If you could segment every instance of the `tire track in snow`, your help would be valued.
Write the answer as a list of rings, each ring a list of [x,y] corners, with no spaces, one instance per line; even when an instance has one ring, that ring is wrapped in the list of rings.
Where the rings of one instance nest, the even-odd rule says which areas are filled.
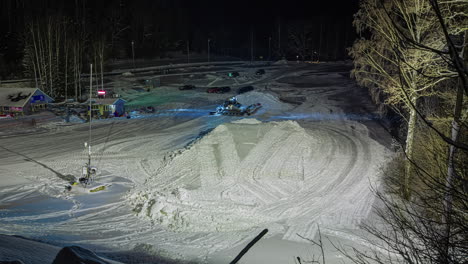
[[[264,204],[268,204],[280,198],[280,197],[267,190],[265,187],[258,183],[258,179],[256,179],[256,175],[259,175],[264,167],[268,160],[272,159],[280,150],[279,146],[291,136],[291,132],[282,130],[271,129],[262,139],[256,146],[239,165],[239,168],[235,174],[240,178],[238,182],[248,191],[259,199]]]
[[[312,237],[316,230],[314,223],[326,221],[330,224],[351,228],[363,218],[365,200],[361,201],[362,187],[358,192],[353,189],[356,184],[362,184],[362,175],[367,174],[365,164],[369,159],[369,150],[367,141],[362,139],[360,134],[349,133],[345,122],[341,121],[326,125],[322,124],[318,129],[307,131],[292,123],[287,126],[277,123],[262,124],[269,127],[262,135],[258,129],[248,132],[257,134],[258,142],[242,141],[251,137],[247,135],[239,142],[232,135],[238,128],[244,126],[241,131],[251,131],[244,124],[228,124],[217,128],[191,149],[186,150],[167,163],[154,182],[163,190],[169,192],[190,182],[200,179],[200,189],[189,191],[190,200],[202,207],[188,214],[194,213],[204,207],[203,214],[213,215],[222,207],[227,206],[224,213],[228,213],[227,207],[245,204],[254,206],[250,213],[266,221],[284,221],[288,229],[284,235],[285,239],[297,240],[296,232]],[[227,173],[224,164],[235,166],[235,162],[226,163],[225,159],[230,159],[228,153],[234,150],[239,158],[237,169],[231,174]],[[197,160],[196,170],[187,173],[187,167],[194,167],[193,157]],[[185,202],[182,210],[190,210],[190,205]],[[340,203],[353,206],[350,210],[340,205]],[[224,203],[220,198],[229,200],[231,205]],[[172,200],[171,206],[178,206],[176,200]],[[340,201],[346,198],[357,202]],[[242,149],[240,144],[248,144]],[[233,144],[238,144],[236,149]],[[203,193],[209,194],[210,198]]]
[[[288,229],[283,239],[296,240],[300,240],[296,234],[298,233],[307,237],[314,237],[316,229],[314,222],[320,221],[318,216],[329,208],[340,209],[335,206],[336,201],[331,197],[346,193],[347,188],[352,190],[352,185],[356,178],[348,179],[349,175],[363,175],[362,172],[354,172],[355,168],[361,168],[358,163],[357,157],[363,155],[362,161],[368,160],[369,153],[368,148],[358,148],[356,140],[362,143],[360,139],[353,139],[345,134],[335,129],[329,129],[328,132],[331,132],[328,142],[335,146],[339,146],[340,152],[343,156],[349,157],[345,165],[340,167],[340,171],[333,181],[317,192],[308,192],[304,195],[295,196],[291,199],[287,199],[283,202],[281,201],[275,206],[266,210],[269,214],[276,214],[280,220],[283,215],[287,215],[291,214],[291,210],[283,211],[283,208],[289,204],[293,204],[302,211],[298,216],[302,215],[310,220],[305,221],[306,224],[295,224],[295,222],[300,222],[304,223],[304,220],[293,220],[289,224],[294,227]],[[325,159],[325,164],[329,164],[337,150],[334,146],[331,151],[326,154],[330,157]],[[329,171],[323,175],[324,167],[322,167],[316,177],[329,177]],[[339,140],[335,140],[336,136],[343,139]],[[321,209],[317,210],[317,204]],[[307,208],[314,208],[308,210]]]

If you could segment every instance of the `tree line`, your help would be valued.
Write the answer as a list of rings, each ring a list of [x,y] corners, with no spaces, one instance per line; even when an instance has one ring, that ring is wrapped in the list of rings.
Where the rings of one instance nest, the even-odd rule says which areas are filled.
[[[268,20],[258,18],[256,13],[252,11],[244,18],[242,14],[250,10],[226,4],[231,14],[226,14],[220,9],[210,9],[210,4],[186,2],[182,0],[133,1],[125,0],[105,0],[101,1],[81,0],[64,1],[56,0],[6,0],[0,2],[0,78],[5,79],[32,78],[37,86],[43,88],[54,96],[80,98],[80,74],[87,70],[89,63],[96,63],[98,72],[103,69],[109,60],[138,58],[163,58],[171,56],[171,52],[184,53],[207,53],[207,42],[209,38],[210,53],[246,59],[278,59],[282,58],[308,60],[338,60],[347,58],[346,48],[350,46],[355,36],[351,28],[351,17],[327,14],[313,15],[296,20],[281,17],[282,13],[278,11]],[[104,43],[104,52],[99,52],[98,46]],[[99,61],[99,57],[103,57],[103,68]],[[216,6],[225,7],[221,3]]]
[[[377,210],[383,226],[364,225],[373,236],[373,243],[381,250],[372,253],[359,251],[351,258],[357,263],[389,263],[393,262],[416,263],[465,263],[468,256],[467,200],[468,182],[468,135],[467,131],[468,105],[465,98],[468,94],[468,31],[468,2],[453,0],[362,0],[354,21],[354,26],[362,37],[356,41],[350,50],[354,63],[352,74],[359,84],[367,88],[376,103],[385,105],[400,114],[405,121],[401,134],[404,138],[403,150],[387,169],[385,189],[375,191],[384,205]]]
[[[3,34],[0,39],[3,49],[0,53],[0,73],[2,77],[11,76],[10,78],[32,78],[35,86],[40,88],[55,98],[74,99],[78,100],[82,98],[82,88],[81,75],[89,72],[88,64],[94,64],[97,85],[103,85],[103,73],[109,60],[132,58],[132,52],[138,58],[144,55],[152,58],[166,56],[167,52],[177,49],[179,40],[186,37],[187,30],[183,28],[187,23],[181,21],[186,17],[178,6],[182,1],[152,1],[145,4],[122,0],[93,1],[87,0],[63,1],[56,0],[40,1],[22,0],[12,1],[1,1],[1,20],[0,30]]]

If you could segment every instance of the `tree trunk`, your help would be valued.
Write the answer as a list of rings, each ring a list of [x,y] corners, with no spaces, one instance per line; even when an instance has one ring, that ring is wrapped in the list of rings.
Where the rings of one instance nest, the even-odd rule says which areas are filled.
[[[65,29],[64,32],[64,39],[63,43],[64,43],[65,63],[65,77],[64,75],[65,81],[64,94],[66,102],[68,99],[68,47],[69,43],[67,40],[67,29]]]
[[[60,41],[62,36],[61,27],[61,23],[63,22],[57,19],[55,23],[56,23],[55,34],[55,62],[54,60],[55,65],[54,66],[55,70],[54,74],[57,80],[56,96],[63,96],[63,93],[61,93],[60,84],[62,80],[60,74],[61,70],[60,63]]]
[[[100,51],[100,60],[101,76],[101,90],[104,90],[103,79],[104,79],[103,76],[103,72],[104,56],[104,49],[105,43],[103,39],[101,44]]]
[[[42,72],[40,60],[40,52],[38,48],[38,41],[36,41],[35,32],[33,24],[31,24],[30,27],[30,29],[33,40],[34,51],[36,64],[37,72],[39,78],[39,82],[37,88],[43,89],[42,88]]]
[[[408,125],[408,130],[406,140],[406,153],[407,159],[405,168],[404,189],[403,193],[404,197],[409,198],[410,194],[410,188],[412,172],[413,150],[414,146],[413,145],[416,126],[417,120],[417,111],[412,107],[410,109],[410,113]],[[416,107],[417,100],[417,96],[412,96],[411,100],[412,105]]]
[[[48,48],[47,46],[49,61],[49,83],[50,87],[49,89],[50,93],[48,93],[52,96],[55,96],[54,91],[53,85],[52,70],[52,28],[52,24],[50,18],[47,25],[48,37],[47,42]]]
[[[96,49],[94,57],[94,65],[96,66],[94,71],[96,78],[95,76],[96,84],[96,90],[97,90],[99,86],[98,69],[97,64],[98,66],[97,62],[98,54],[98,50]]]
[[[35,83],[35,88],[39,88],[38,84],[37,73],[36,66],[34,62],[34,58],[31,58],[31,63],[32,61],[34,75]],[[32,55],[33,54],[29,55],[32,56]],[[29,47],[28,49],[30,49]],[[30,52],[31,54],[31,51]]]
[[[31,55],[34,56],[31,58],[34,69],[35,75],[36,88],[42,88],[39,86],[41,81],[40,67],[38,57],[38,51],[33,26],[31,23],[29,27],[33,42],[34,52],[33,51]],[[38,78],[39,76],[39,80],[38,82]]]
[[[78,58],[78,62],[77,67],[78,67],[77,76],[78,82],[79,94],[79,98],[82,98],[82,88],[81,79],[81,75],[82,59],[83,47],[80,42],[78,45],[78,55],[77,53]]]
[[[448,257],[443,259],[448,259],[450,247],[451,227],[451,219],[453,199],[453,181],[455,180],[456,176],[454,161],[457,149],[454,145],[449,145],[448,162],[448,167],[445,185],[446,189],[444,195],[444,217],[443,222],[445,226],[444,234],[443,249],[443,254]],[[463,82],[460,77],[457,92],[454,114],[451,130],[451,140],[454,142],[458,142],[459,132],[461,128],[460,123],[460,119],[462,115],[463,101],[463,93],[464,91]],[[467,59],[463,57],[468,57],[465,53],[464,48],[461,53],[461,57],[466,63]],[[465,48],[468,41],[468,34],[465,33],[464,42],[463,48],[464,46]]]
[[[336,62],[338,60],[340,45],[340,41],[339,43],[340,38],[340,36],[339,38],[341,32],[339,30],[339,26],[337,22],[336,23],[334,28],[335,32],[335,51],[334,58]]]
[[[37,22],[36,25],[36,30],[38,42],[39,52],[40,66],[42,69],[41,84],[41,88],[44,92],[46,87],[43,86],[48,84],[47,73],[47,63],[46,65],[44,46],[43,40],[41,37],[41,31],[39,26],[39,22]]]
[[[74,80],[75,98],[76,103],[78,100],[78,76],[77,78],[78,74],[78,58],[77,60],[78,54],[78,48],[76,42],[73,46],[74,53],[73,60],[74,67],[73,68],[74,76]]]
[[[319,42],[318,54],[317,61],[318,63],[320,60],[321,53],[322,39],[322,23],[321,19],[322,19],[320,16],[320,27]]]

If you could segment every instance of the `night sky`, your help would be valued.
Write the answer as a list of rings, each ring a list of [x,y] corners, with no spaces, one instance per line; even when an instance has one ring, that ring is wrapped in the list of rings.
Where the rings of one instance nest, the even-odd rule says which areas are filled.
[[[322,0],[254,1],[240,0],[234,1],[208,0],[202,1],[186,0],[104,0],[100,1],[90,0],[1,0],[0,5],[0,74],[2,78],[14,71],[20,72],[25,28],[28,23],[45,21],[51,17],[64,17],[76,24],[80,24],[85,32],[87,39],[91,40],[93,36],[107,34],[113,30],[124,29],[113,42],[108,58],[124,59],[130,57],[129,43],[134,40],[137,58],[165,57],[169,51],[184,52],[188,40],[191,51],[203,53],[207,50],[207,39],[211,39],[211,53],[240,58],[250,58],[252,45],[255,59],[265,58],[270,51],[272,58],[295,57],[297,52],[290,48],[289,37],[292,27],[307,25],[311,38],[308,54],[320,49],[324,60],[334,60],[347,58],[346,48],[350,47],[355,38],[355,31],[352,27],[353,14],[358,11],[358,0]],[[118,24],[109,22],[118,20]]]
[[[358,0],[308,0],[268,1],[249,1],[245,0],[231,1],[218,1],[211,0],[207,1],[188,1],[188,7],[194,17],[202,21],[221,21],[224,23],[234,22],[246,25],[250,23],[272,23],[276,17],[281,17],[285,19],[309,19],[315,16],[332,16],[337,17],[353,15],[357,11],[358,5]]]
[[[283,32],[286,35],[286,26],[289,22],[298,20],[307,21],[317,26],[320,22],[323,23],[323,31],[337,23],[343,23],[339,26],[340,34],[347,30],[349,34],[355,33],[351,26],[353,14],[357,12],[358,8],[358,0],[330,0],[326,1],[322,0],[318,1],[293,0],[287,1],[249,1],[245,0],[233,1],[189,1],[188,8],[191,19],[191,26],[199,25],[208,32],[215,27],[220,25],[225,27],[229,31],[233,31],[238,38],[250,38],[249,34],[252,29],[255,33],[255,39],[259,42],[261,38],[264,42],[271,36],[276,38],[278,31],[278,25],[281,24]],[[288,37],[284,34],[283,38]]]

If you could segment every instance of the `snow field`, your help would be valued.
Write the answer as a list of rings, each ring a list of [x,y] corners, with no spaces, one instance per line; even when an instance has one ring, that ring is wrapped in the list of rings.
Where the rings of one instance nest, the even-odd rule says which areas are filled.
[[[172,91],[175,96],[160,106],[165,115],[152,114],[130,119],[100,120],[93,124],[92,161],[99,168],[98,181],[113,184],[108,190],[90,195],[63,192],[66,181],[57,177],[80,174],[81,167],[87,162],[87,150],[82,147],[87,139],[88,124],[75,124],[42,134],[2,138],[0,198],[0,233],[17,234],[63,243],[71,242],[112,251],[144,248],[148,253],[203,262],[219,252],[233,251],[222,257],[223,261],[209,262],[218,263],[230,261],[252,237],[266,227],[271,231],[253,250],[271,243],[276,254],[264,251],[257,259],[266,260],[267,256],[286,255],[287,259],[263,263],[293,263],[291,256],[297,254],[296,245],[307,245],[298,235],[314,239],[319,223],[322,234],[331,236],[341,241],[364,244],[357,236],[359,224],[367,218],[374,199],[369,185],[378,186],[380,169],[389,155],[389,151],[369,137],[369,130],[363,124],[348,120],[341,107],[342,102],[332,100],[335,93],[353,92],[354,84],[340,74],[310,73],[289,68],[284,71],[272,72],[268,83],[254,83],[256,90],[238,96],[239,102],[245,105],[260,103],[264,106],[254,116],[259,119],[237,117],[209,116],[207,112],[233,94],[182,93],[178,90]],[[138,102],[158,102],[169,87],[136,97]],[[307,99],[302,105],[282,103],[275,94]],[[206,114],[188,117],[185,113],[191,111],[206,111]],[[274,82],[289,75],[287,82]],[[257,260],[244,263],[262,263]],[[286,249],[279,245],[289,245]]]

